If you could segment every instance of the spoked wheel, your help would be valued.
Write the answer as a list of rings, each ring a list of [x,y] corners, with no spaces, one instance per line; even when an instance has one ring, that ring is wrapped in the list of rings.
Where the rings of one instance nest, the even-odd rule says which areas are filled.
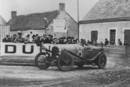
[[[50,65],[48,61],[47,60],[46,54],[45,53],[41,53],[37,55],[35,59],[35,65],[41,69],[47,69]]]
[[[72,56],[71,58],[70,56],[65,50],[64,53],[63,51],[58,59],[58,61],[57,66],[59,70],[64,71],[68,71],[73,70],[73,66],[74,64]]]
[[[105,55],[104,54],[100,56],[97,58],[97,64],[99,69],[104,69],[106,65],[107,61],[107,59]]]
[[[73,69],[73,60],[71,59],[67,59],[66,57],[66,60],[64,60],[61,58],[59,58],[58,61],[58,69],[62,71],[69,71]]]

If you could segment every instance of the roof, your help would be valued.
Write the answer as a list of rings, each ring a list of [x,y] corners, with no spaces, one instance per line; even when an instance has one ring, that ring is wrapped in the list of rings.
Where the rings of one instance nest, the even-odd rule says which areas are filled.
[[[0,16],[0,25],[6,25],[6,22],[2,16]]]
[[[120,18],[130,18],[130,0],[98,0],[100,1],[96,3],[94,7],[90,10],[86,16],[85,16],[83,21],[98,20],[100,23],[100,19],[103,23],[102,19],[103,20],[105,19],[107,21],[110,19],[114,19],[114,20],[116,19],[120,21]]]
[[[25,15],[21,15],[16,17],[17,18],[12,19],[7,23],[10,24],[11,30],[12,31],[18,31],[16,30],[22,31],[31,29],[36,30],[46,29],[44,28],[49,25],[53,20],[55,18],[58,16],[59,12],[57,10],[55,11],[41,13],[37,13]]]
[[[130,21],[130,17],[120,17],[118,18],[111,18],[101,19],[89,20],[83,20],[78,23],[82,24],[86,24],[97,23],[102,23],[109,22],[113,22],[126,21]]]

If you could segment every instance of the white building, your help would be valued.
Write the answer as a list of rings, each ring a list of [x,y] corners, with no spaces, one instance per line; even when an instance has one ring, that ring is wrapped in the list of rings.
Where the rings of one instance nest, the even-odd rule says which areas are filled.
[[[65,7],[66,7],[64,3],[59,3],[59,9],[57,10],[47,12],[39,13],[34,13],[26,15],[17,15],[17,12],[16,11],[12,11],[11,13],[11,17],[12,17],[10,21],[8,22],[9,26],[10,24],[11,30],[12,35],[14,33],[18,33],[16,32],[21,31],[25,36],[31,32],[34,34],[37,34],[42,35],[46,33],[46,34],[50,34],[54,36],[54,37],[58,37],[69,36],[73,37],[77,39],[78,37],[78,27],[77,23],[69,14],[65,9]]]
[[[118,45],[118,40],[119,38],[122,42],[123,43],[125,42],[130,43],[130,11],[130,0],[100,0],[90,11],[84,19],[85,20],[80,21],[80,38],[81,38],[92,41],[96,41],[97,43],[104,42],[104,41],[106,38],[112,43]]]

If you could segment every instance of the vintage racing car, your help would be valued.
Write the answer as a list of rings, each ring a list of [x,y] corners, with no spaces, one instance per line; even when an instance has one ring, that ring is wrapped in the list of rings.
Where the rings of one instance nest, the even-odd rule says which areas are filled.
[[[79,67],[83,67],[85,65],[95,65],[100,69],[101,69],[105,68],[107,61],[106,55],[104,53],[104,49],[102,48],[97,47],[93,46],[82,46],[79,44],[54,44],[56,45],[52,44],[45,44],[42,49],[40,53],[36,55],[35,60],[35,65],[41,69],[46,69],[50,66],[57,66],[59,70],[64,71],[74,70],[73,69],[76,64]]]

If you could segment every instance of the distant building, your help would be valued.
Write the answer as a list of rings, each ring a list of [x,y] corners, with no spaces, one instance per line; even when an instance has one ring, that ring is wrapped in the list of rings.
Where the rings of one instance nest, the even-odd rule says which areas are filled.
[[[130,43],[130,11],[130,0],[99,0],[99,1],[90,11],[82,21],[80,21],[80,38],[84,38],[84,39],[97,42],[97,43],[104,42],[106,38],[110,41],[111,44],[119,45],[118,41],[120,40],[124,45],[125,41],[126,43]]]
[[[20,15],[18,16],[16,11],[12,11],[11,15],[12,17],[12,19],[7,23],[10,24],[11,28],[11,33],[15,33],[19,31],[23,32],[24,35],[29,34],[27,33],[32,32],[34,34],[38,34],[42,35],[46,33],[47,34],[51,34],[55,37],[70,36],[77,38],[78,38],[78,28],[77,23],[65,10],[65,5],[64,3],[60,3],[59,6],[59,10],[52,11],[48,12],[41,13],[37,13],[25,15]]]
[[[10,30],[10,26],[7,25],[5,20],[3,20],[5,19],[0,16],[0,43],[4,37],[8,34],[9,34]]]

